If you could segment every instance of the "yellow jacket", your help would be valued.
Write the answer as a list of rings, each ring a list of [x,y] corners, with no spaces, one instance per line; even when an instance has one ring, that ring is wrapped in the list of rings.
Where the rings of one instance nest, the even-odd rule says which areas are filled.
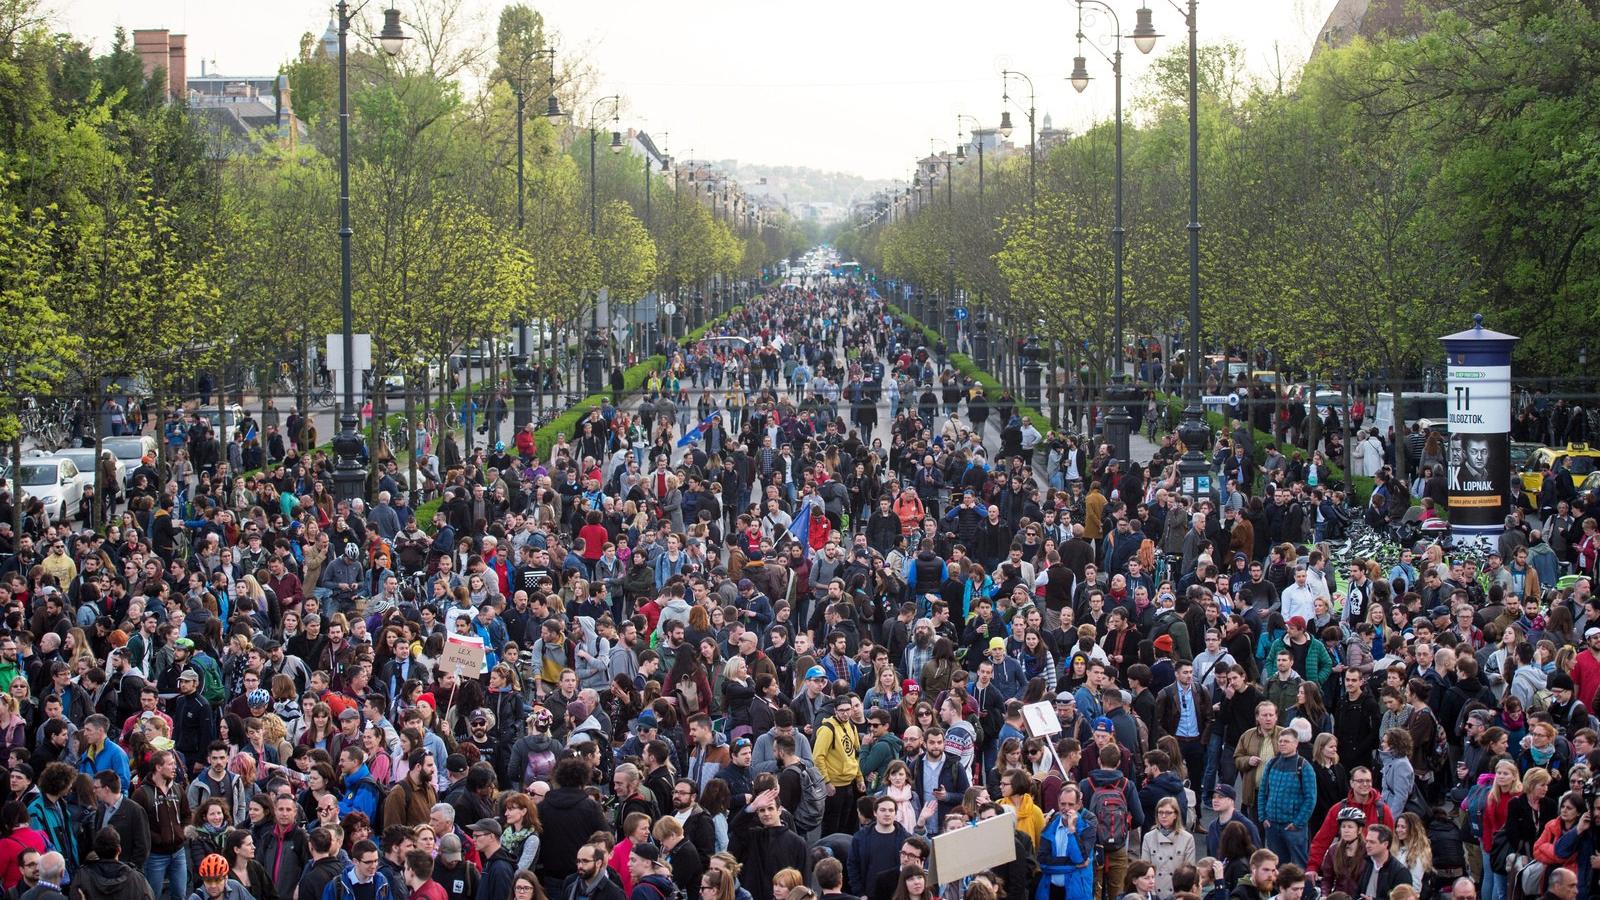
[[[1021,794],[1001,799],[1001,803],[1011,807],[1017,815],[1016,829],[1028,836],[1037,850],[1039,841],[1045,822],[1042,811],[1029,794]]]
[[[860,740],[856,726],[852,723],[842,721],[836,716],[830,716],[817,725],[813,741],[813,759],[824,780],[835,787],[841,787],[854,783],[860,776],[859,758]]]

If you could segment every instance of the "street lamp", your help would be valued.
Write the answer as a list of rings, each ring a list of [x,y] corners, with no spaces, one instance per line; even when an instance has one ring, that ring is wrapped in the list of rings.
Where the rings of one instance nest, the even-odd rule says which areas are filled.
[[[948,142],[933,137],[930,141],[930,155],[936,168],[940,160],[935,149],[937,144],[944,144],[947,148],[942,158],[946,171],[946,184],[947,289],[942,309],[935,309],[936,326],[946,337],[946,342],[951,350],[955,350],[958,336],[954,316],[956,297],[955,290],[955,226],[953,206],[953,177],[952,166],[954,161]]]
[[[342,500],[353,500],[361,497],[365,490],[366,472],[360,461],[363,448],[354,396],[354,332],[352,290],[352,246],[353,230],[350,217],[349,174],[349,117],[347,62],[347,37],[352,13],[346,0],[337,3],[339,57],[338,61],[340,182],[341,321],[343,392],[339,431],[333,442],[337,459],[334,474],[335,496]],[[393,55],[402,49],[407,38],[401,25],[399,11],[389,8],[385,13],[385,25],[376,39],[384,52]]]
[[[1036,197],[1036,119],[1035,114],[1036,100],[1034,86],[1030,78],[1023,73],[1013,70],[1002,70],[1003,88],[1003,103],[1014,102],[1009,96],[1010,81],[1013,77],[1022,79],[1027,85],[1029,90],[1029,102],[1026,112],[1029,128],[1029,169],[1030,207],[1034,204]],[[1003,110],[1000,128],[1001,135],[1009,138],[1012,131],[1009,110]]]
[[[1078,0],[1079,25],[1077,34],[1079,53],[1075,58],[1074,67],[1069,79],[1075,90],[1082,94],[1091,80],[1082,51],[1084,45],[1083,22],[1083,8],[1086,2],[1103,10],[1112,18],[1115,37],[1114,52],[1108,56],[1092,40],[1088,45],[1111,64],[1114,77],[1115,93],[1115,125],[1114,224],[1112,230],[1114,257],[1113,378],[1120,381],[1124,374],[1124,313],[1123,276],[1125,237],[1123,218],[1123,165],[1122,60],[1120,20],[1113,8],[1102,0]]]
[[[1188,244],[1190,289],[1188,308],[1189,330],[1183,417],[1178,436],[1187,448],[1179,466],[1184,490],[1194,496],[1209,496],[1211,491],[1205,454],[1211,439],[1210,429],[1205,423],[1200,397],[1200,298],[1199,245],[1201,225],[1198,216],[1198,88],[1196,0],[1187,0],[1186,9],[1174,0],[1167,0],[1175,9],[1185,15],[1188,32],[1189,201]],[[1148,5],[1138,9],[1133,39],[1141,53],[1150,53],[1161,35],[1155,30]]]
[[[603,342],[599,332],[599,299],[597,294],[591,313],[591,320],[589,332],[585,340],[584,364],[586,394],[596,394],[603,390],[605,355],[602,351]],[[612,121],[614,126],[620,121],[620,95],[610,95],[598,99],[591,107],[589,144],[590,230],[591,242],[597,238],[598,218],[596,160],[599,133],[595,126],[599,108],[606,103],[612,104]],[[623,147],[620,130],[614,127],[611,135],[610,148],[613,153],[620,153]]]
[[[970,143],[975,147],[978,166],[977,195],[980,230],[984,221],[985,181],[984,148],[980,122],[976,117],[958,113],[957,163],[964,163],[967,157],[966,149],[968,141],[962,139],[962,128],[969,120],[972,126]],[[980,287],[971,317],[973,322],[970,337],[975,362],[980,369],[989,370],[990,364],[986,305],[980,282]]]
[[[532,419],[533,371],[531,367],[532,348],[530,338],[530,325],[525,314],[518,325],[518,354],[520,359],[512,369],[512,375],[515,380],[512,391],[514,427],[519,431]],[[525,222],[525,155],[524,138],[525,106],[528,70],[508,74],[507,80],[514,93],[516,105],[517,167],[517,227],[519,234],[523,231]],[[542,48],[533,51],[523,63],[530,68],[538,59],[547,58],[551,61],[550,86],[545,115],[551,118],[559,117],[562,113],[554,91],[555,80],[554,71],[555,49]]]

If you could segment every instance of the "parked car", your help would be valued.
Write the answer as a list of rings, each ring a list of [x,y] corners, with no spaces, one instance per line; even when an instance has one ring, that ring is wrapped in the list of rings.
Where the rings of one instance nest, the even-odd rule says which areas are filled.
[[[38,498],[43,502],[47,520],[53,523],[65,523],[76,514],[83,497],[84,486],[77,466],[72,459],[64,456],[45,456],[24,460],[16,471],[24,498]]]
[[[95,483],[95,450],[91,447],[69,447],[57,451],[51,455],[70,458],[78,468],[81,480],[85,487],[93,487]],[[114,457],[115,475],[118,484],[124,485],[128,484],[128,470],[123,461]]]
[[[124,487],[130,486],[132,472],[141,465],[143,457],[147,455],[154,457],[157,453],[156,439],[149,435],[127,435],[129,436],[109,437],[102,439],[103,448],[111,451],[124,467]]]
[[[1563,447],[1541,447],[1530,456],[1520,476],[1525,490],[1536,495],[1542,487],[1543,469],[1546,465],[1554,466],[1561,458],[1568,458],[1574,482],[1582,482],[1587,475],[1600,469],[1600,450],[1593,449],[1586,443],[1570,443]]]

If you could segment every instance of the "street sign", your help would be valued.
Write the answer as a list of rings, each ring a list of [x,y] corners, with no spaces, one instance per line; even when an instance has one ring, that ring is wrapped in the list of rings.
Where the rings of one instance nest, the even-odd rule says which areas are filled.
[[[968,319],[969,313],[967,307],[956,307],[953,311],[953,318],[957,321],[964,321]]]
[[[1201,399],[1203,405],[1210,406],[1219,406],[1231,403],[1235,395],[1229,394],[1224,395],[1204,395]]]
[[[668,301],[662,305],[662,311],[664,315],[669,316],[675,315],[677,312],[677,305],[672,301]]]

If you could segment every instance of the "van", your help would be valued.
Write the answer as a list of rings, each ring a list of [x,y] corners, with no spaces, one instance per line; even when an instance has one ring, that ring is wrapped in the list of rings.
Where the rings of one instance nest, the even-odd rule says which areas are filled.
[[[1405,429],[1422,420],[1428,420],[1428,427],[1442,427],[1442,423],[1448,421],[1448,395],[1441,392],[1408,392],[1402,392],[1405,409]],[[1377,399],[1373,424],[1378,428],[1381,435],[1387,435],[1394,422],[1394,394],[1390,392],[1379,392]]]

